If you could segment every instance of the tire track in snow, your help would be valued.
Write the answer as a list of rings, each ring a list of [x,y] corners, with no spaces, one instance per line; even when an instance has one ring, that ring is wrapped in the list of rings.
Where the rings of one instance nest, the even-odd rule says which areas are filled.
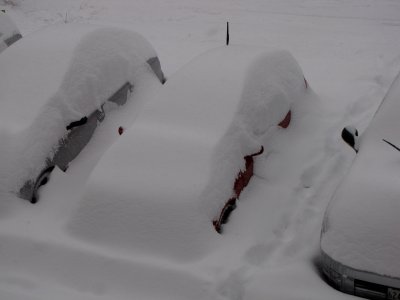
[[[315,157],[309,163],[305,158],[302,170],[299,174],[297,186],[292,188],[291,199],[292,205],[284,213],[276,235],[274,250],[266,257],[266,263],[279,264],[292,260],[308,251],[308,247],[318,241],[320,225],[325,208],[335,188],[339,182],[349,161],[344,158],[340,151],[339,138],[334,138],[340,134],[340,125],[332,124],[325,130],[321,130],[317,133],[323,141],[322,145],[316,146],[313,150],[315,135],[309,143],[309,151],[315,153]],[[286,155],[296,155],[290,151]]]
[[[371,79],[371,87],[363,97],[350,104],[341,118],[337,118],[338,122],[332,124],[325,130],[319,132],[320,136],[324,138],[324,148],[314,162],[304,169],[300,177],[300,183],[293,191],[293,199],[298,198],[297,204],[291,211],[285,221],[284,230],[279,238],[279,245],[269,257],[269,260],[275,260],[279,263],[299,255],[306,255],[310,253],[309,249],[302,249],[305,245],[318,246],[320,227],[325,209],[336,188],[347,171],[350,167],[354,153],[347,154],[347,150],[343,150],[346,146],[339,137],[342,128],[348,124],[349,120],[357,120],[365,129],[372,118],[392,82],[392,73],[397,74],[397,69],[400,62],[400,56],[397,56],[389,62],[384,62],[382,58],[378,59],[377,65],[382,72]],[[387,68],[390,72],[383,72]]]

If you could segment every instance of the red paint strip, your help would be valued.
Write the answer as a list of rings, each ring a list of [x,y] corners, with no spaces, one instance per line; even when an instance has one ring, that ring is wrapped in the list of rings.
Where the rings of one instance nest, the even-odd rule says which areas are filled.
[[[289,111],[285,117],[278,125],[279,126],[286,129],[289,125],[291,121],[291,110],[289,110]]]
[[[264,148],[262,146],[260,152],[258,152],[244,157],[245,163],[245,170],[240,170],[238,174],[234,183],[233,192],[234,190],[234,196],[228,200],[222,209],[218,219],[214,220],[213,223],[215,229],[218,233],[222,233],[222,225],[227,223],[230,214],[236,207],[236,203],[241,193],[245,188],[249,184],[250,180],[254,173],[254,157],[259,155],[264,152]]]
[[[250,181],[254,173],[254,157],[259,155],[264,152],[264,147],[262,146],[260,151],[258,152],[244,157],[245,163],[245,169],[240,171],[236,177],[233,188],[234,196],[228,200],[222,209],[220,213],[219,217],[212,222],[215,229],[218,233],[222,233],[222,228],[223,224],[226,224],[232,211],[236,208],[236,203],[242,192],[246,188]],[[283,128],[288,128],[291,121],[291,112],[290,109],[285,117],[278,125]],[[307,84],[306,79],[305,82]]]

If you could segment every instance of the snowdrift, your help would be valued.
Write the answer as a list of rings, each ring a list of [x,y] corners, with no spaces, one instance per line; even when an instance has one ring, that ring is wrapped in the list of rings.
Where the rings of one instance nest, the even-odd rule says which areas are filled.
[[[87,118],[94,121],[92,127],[96,127],[97,119],[104,118],[105,111],[112,108],[112,103],[107,107],[103,106],[107,100],[112,102],[119,90],[125,99],[132,90],[137,90],[139,95],[155,88],[164,80],[155,51],[149,43],[140,35],[130,31],[91,25],[62,25],[51,27],[26,37],[16,44],[11,51],[5,51],[0,58],[1,79],[0,84],[0,137],[2,141],[0,148],[0,191],[20,193],[24,197],[24,189],[28,184],[28,189],[35,185],[34,181],[43,170],[56,163],[58,152],[67,142],[63,141],[71,136],[69,128]],[[64,170],[67,166],[68,161],[59,167]],[[70,156],[75,157],[76,153]]]
[[[285,130],[277,126],[287,116],[292,104],[307,96],[307,86],[300,68],[292,56],[286,51],[267,52],[263,49],[235,46],[229,46],[208,52],[194,60],[169,79],[156,99],[147,103],[133,126],[127,130],[102,158],[88,181],[85,192],[69,222],[68,229],[73,236],[93,243],[126,251],[171,258],[178,261],[197,260],[210,253],[218,242],[218,236],[212,227],[212,221],[218,218],[227,201],[234,196],[234,185],[239,173],[245,170],[245,157],[258,152],[263,147],[268,151],[267,137],[278,130]]]

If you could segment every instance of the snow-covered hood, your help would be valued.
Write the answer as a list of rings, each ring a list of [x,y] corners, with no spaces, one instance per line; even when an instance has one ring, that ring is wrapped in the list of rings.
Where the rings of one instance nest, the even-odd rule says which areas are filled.
[[[330,203],[326,212],[321,239],[321,246],[323,251],[337,261],[355,269],[400,278],[400,262],[398,258],[400,251],[400,238],[399,234],[400,222],[399,214],[400,210],[400,152],[383,140],[385,140],[396,146],[400,145],[399,123],[400,105],[400,76],[398,76],[389,91],[369,126],[362,137],[359,152],[349,173],[343,180]]]

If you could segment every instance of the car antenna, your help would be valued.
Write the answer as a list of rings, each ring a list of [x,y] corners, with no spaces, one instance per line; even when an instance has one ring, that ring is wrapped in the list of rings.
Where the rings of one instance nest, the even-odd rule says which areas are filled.
[[[226,46],[230,45],[229,44],[229,22],[227,22],[226,33]]]
[[[384,139],[382,140],[397,150],[400,151],[400,148],[396,146],[390,142]]]

